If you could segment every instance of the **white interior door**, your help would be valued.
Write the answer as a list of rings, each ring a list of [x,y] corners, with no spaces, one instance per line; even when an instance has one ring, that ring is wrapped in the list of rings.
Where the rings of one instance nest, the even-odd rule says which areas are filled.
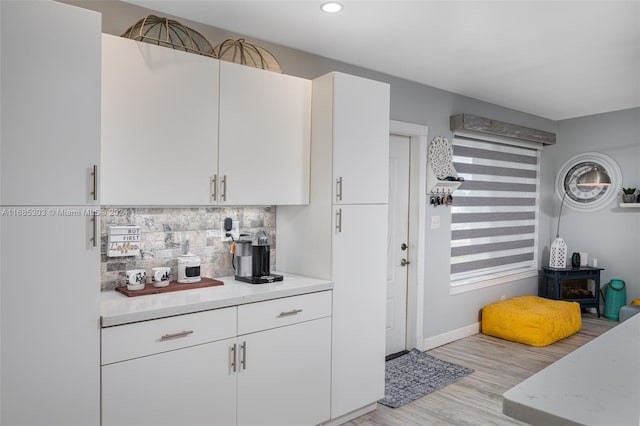
[[[386,355],[392,354],[406,349],[407,303],[407,266],[409,251],[408,237],[409,213],[410,138],[406,136],[390,135],[389,153],[389,207],[387,287],[386,328]]]

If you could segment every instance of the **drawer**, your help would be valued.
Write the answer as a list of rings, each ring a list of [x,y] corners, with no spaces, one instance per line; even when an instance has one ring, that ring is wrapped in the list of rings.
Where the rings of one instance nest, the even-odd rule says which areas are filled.
[[[242,305],[238,306],[238,335],[241,335],[278,327],[330,316],[332,311],[332,291],[323,291],[319,292],[282,298],[268,301]]]
[[[168,351],[236,336],[237,307],[226,308],[182,315],[136,323],[104,328],[101,330],[102,352],[101,364],[103,365],[162,352]]]

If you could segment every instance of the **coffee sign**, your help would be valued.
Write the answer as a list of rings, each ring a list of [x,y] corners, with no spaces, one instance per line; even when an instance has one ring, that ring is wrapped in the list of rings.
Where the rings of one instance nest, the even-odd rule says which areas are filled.
[[[140,250],[141,246],[140,239],[140,227],[133,225],[125,225],[123,226],[110,226],[109,230],[107,248],[107,255],[110,257],[119,257],[140,255]]]

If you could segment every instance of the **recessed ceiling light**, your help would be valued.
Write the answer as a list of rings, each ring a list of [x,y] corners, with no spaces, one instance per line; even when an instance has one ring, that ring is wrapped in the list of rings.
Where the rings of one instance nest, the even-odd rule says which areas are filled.
[[[321,5],[321,10],[327,13],[336,13],[340,12],[343,8],[343,6],[341,3],[330,1],[331,2],[326,2]]]

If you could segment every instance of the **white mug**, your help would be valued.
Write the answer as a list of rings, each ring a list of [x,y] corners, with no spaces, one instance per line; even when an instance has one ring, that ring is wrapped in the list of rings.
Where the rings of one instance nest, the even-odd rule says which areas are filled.
[[[144,288],[146,280],[146,271],[143,269],[136,269],[132,270],[126,270],[126,276],[127,288],[130,290],[138,290]]]
[[[154,267],[152,269],[153,287],[165,287],[169,285],[171,268],[169,267]]]

